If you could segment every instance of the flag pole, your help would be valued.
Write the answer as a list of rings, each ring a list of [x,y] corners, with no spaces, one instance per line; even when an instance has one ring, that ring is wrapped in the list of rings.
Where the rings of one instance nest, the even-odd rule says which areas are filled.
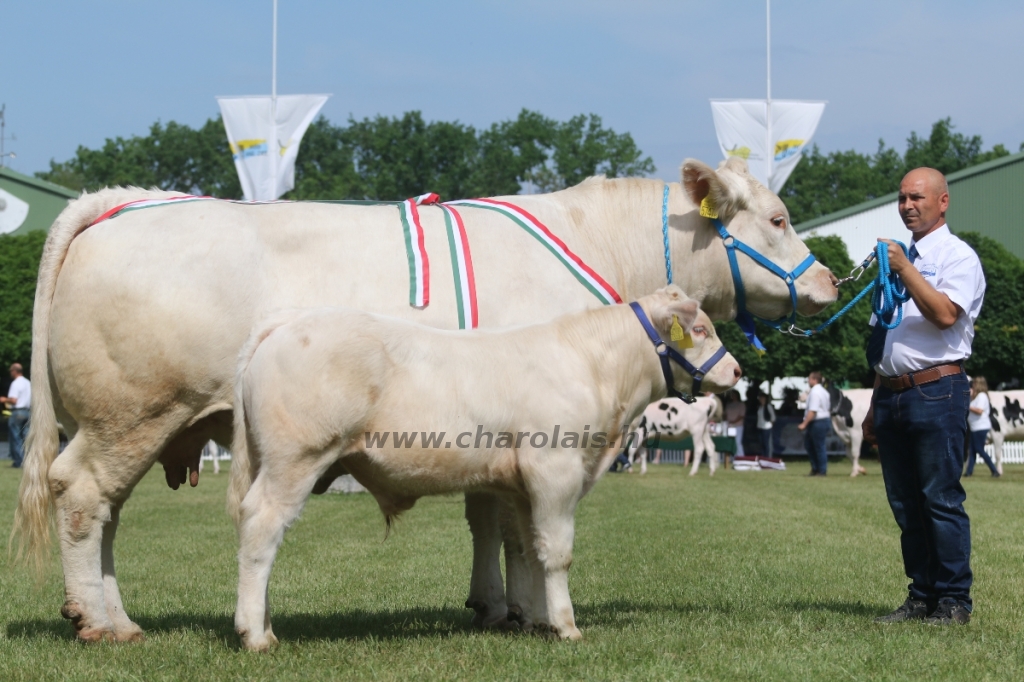
[[[767,78],[766,121],[766,175],[770,187],[772,174],[772,164],[774,156],[774,149],[772,143],[772,123],[771,100],[771,45],[770,0],[766,0],[766,40],[767,54],[766,65]]]
[[[279,145],[276,110],[277,98],[277,40],[278,0],[273,0],[272,43],[272,80],[271,103],[271,119],[270,124],[271,139],[268,146],[268,152],[271,156],[270,162],[272,171],[271,176],[275,195],[277,184],[277,162],[279,154]]]

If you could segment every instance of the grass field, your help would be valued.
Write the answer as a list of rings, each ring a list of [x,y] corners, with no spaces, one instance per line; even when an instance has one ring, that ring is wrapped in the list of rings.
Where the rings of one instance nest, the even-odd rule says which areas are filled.
[[[870,618],[896,606],[906,596],[896,528],[888,509],[877,463],[867,462],[869,476],[850,480],[846,462],[832,465],[829,479],[807,479],[801,462],[786,472],[723,472],[690,480],[679,466],[662,465],[646,476],[607,475],[578,509],[575,562],[569,580],[584,641],[576,644],[470,630],[471,612],[463,608],[470,569],[470,544],[460,497],[423,499],[401,519],[391,537],[383,542],[383,520],[369,495],[315,497],[286,537],[270,583],[274,628],[283,645],[272,654],[256,655],[238,651],[232,625],[235,579],[235,537],[222,508],[227,476],[204,472],[199,488],[170,492],[159,468],[144,479],[125,508],[118,538],[118,569],[127,610],[148,634],[140,645],[79,645],[58,612],[63,595],[57,566],[40,590],[22,570],[5,565],[0,572],[0,680],[57,679],[79,680],[434,679],[953,680],[1024,679],[1024,467],[1009,467],[1003,479],[991,480],[983,468],[966,481],[974,535],[975,619],[965,628],[935,628],[919,624],[876,626]],[[9,532],[19,471],[0,467],[0,532]]]

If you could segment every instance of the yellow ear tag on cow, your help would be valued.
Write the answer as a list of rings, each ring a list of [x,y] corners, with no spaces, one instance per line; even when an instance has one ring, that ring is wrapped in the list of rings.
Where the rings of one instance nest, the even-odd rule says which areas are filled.
[[[718,216],[717,208],[710,194],[702,200],[699,213],[701,217],[716,219],[720,216]]]
[[[692,339],[689,333],[686,333],[680,324],[676,315],[673,316],[673,322],[670,331],[670,337],[672,341],[678,344],[680,348],[693,348],[694,346]]]

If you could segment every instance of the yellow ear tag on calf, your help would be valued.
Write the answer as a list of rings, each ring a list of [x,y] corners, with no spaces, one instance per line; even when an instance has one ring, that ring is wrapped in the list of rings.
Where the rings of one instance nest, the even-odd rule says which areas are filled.
[[[677,315],[673,315],[673,322],[670,331],[670,337],[672,341],[678,344],[680,348],[693,348],[694,346],[692,339],[689,333],[686,333],[679,323]]]
[[[710,194],[702,200],[699,213],[701,217],[716,219],[718,216],[717,208]]]

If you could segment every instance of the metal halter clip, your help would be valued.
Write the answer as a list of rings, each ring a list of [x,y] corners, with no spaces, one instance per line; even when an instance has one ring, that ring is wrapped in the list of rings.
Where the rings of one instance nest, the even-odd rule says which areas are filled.
[[[837,281],[836,288],[847,282],[859,280],[870,264],[875,258],[875,254],[873,251],[862,263],[851,270],[848,276]]]

